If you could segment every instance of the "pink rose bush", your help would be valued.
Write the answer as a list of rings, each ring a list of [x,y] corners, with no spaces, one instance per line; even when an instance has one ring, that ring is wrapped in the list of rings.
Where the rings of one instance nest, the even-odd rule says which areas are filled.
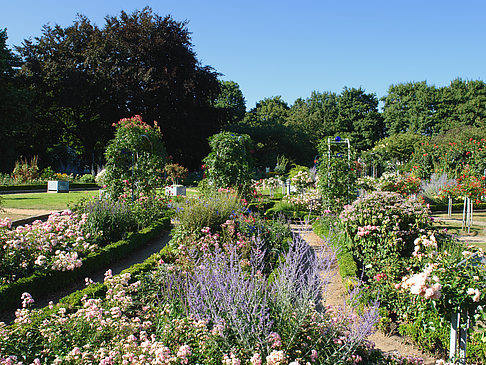
[[[272,281],[262,271],[262,253],[255,250],[248,254],[238,247],[238,228],[234,221],[226,220],[223,234],[218,237],[207,227],[193,247],[209,245],[197,261],[181,261],[180,250],[168,250],[163,254],[158,254],[136,274],[124,273],[114,276],[110,269],[105,273],[104,284],[95,284],[86,279],[89,291],[76,302],[68,304],[51,304],[44,309],[30,309],[33,299],[27,292],[22,296],[23,304],[11,326],[0,325],[0,363],[11,364],[226,364],[236,365],[347,363],[414,364],[420,363],[397,357],[393,361],[375,349],[366,338],[373,330],[377,320],[377,305],[361,306],[359,312],[349,303],[339,307],[318,308],[318,302],[328,278],[334,255],[315,256],[305,242],[296,238],[281,253],[282,259],[276,264]],[[248,258],[247,266],[242,267],[239,263]],[[252,247],[257,248],[255,241],[249,241]],[[228,237],[234,237],[233,245]]]
[[[61,271],[72,270],[82,265],[81,258],[97,249],[97,245],[92,242],[89,234],[84,233],[83,229],[87,218],[86,214],[76,214],[68,210],[57,212],[50,215],[46,222],[36,221],[29,225],[19,226],[14,229],[8,229],[11,224],[8,218],[1,220],[0,229],[0,243],[2,247],[0,254],[0,285],[7,284],[40,270],[56,270]]]
[[[458,241],[433,226],[426,207],[417,200],[408,199],[395,193],[377,191],[359,198],[351,206],[346,206],[341,214],[340,226],[344,229],[350,239],[349,247],[367,288],[362,297],[365,301],[378,299],[382,305],[382,311],[384,315],[383,328],[388,331],[386,321],[396,321],[400,332],[406,334],[420,342],[422,347],[431,351],[446,354],[449,340],[448,329],[451,313],[463,310],[469,311],[473,322],[485,314],[482,309],[486,304],[484,276],[486,268],[484,254],[482,249]],[[472,342],[482,340],[478,337]]]

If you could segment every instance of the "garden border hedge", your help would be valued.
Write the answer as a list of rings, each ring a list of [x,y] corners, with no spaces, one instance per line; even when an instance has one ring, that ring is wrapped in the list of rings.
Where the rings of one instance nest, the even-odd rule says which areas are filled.
[[[44,189],[47,193],[47,182],[42,184],[36,184],[14,185],[0,185],[0,192],[19,191],[35,190],[39,190]],[[100,188],[96,183],[69,183],[70,190],[71,189],[94,188]]]
[[[447,212],[448,208],[448,204],[431,204],[428,208],[433,212],[443,211]],[[463,209],[464,203],[460,202],[462,203],[454,203],[452,204],[452,208],[453,212],[463,212]],[[486,203],[482,203],[476,204],[476,202],[473,206],[474,209],[486,209]]]
[[[149,226],[137,232],[129,233],[126,239],[111,243],[97,251],[89,254],[82,259],[82,266],[72,271],[60,271],[38,272],[28,277],[21,278],[15,282],[0,287],[0,308],[5,309],[13,309],[19,306],[21,293],[27,292],[36,297],[43,296],[50,292],[64,287],[84,278],[99,269],[127,256],[131,253],[151,240],[157,237],[170,226],[170,217],[163,217]]]
[[[339,274],[346,288],[355,283],[357,283],[358,269],[355,261],[352,254],[348,249],[344,243],[337,239],[335,243],[336,244],[330,243],[332,247],[336,250],[336,256],[339,269]],[[325,239],[324,232],[325,228],[324,228],[319,220],[316,220],[312,225],[313,230],[320,238]],[[341,239],[347,240],[347,235],[341,234]]]

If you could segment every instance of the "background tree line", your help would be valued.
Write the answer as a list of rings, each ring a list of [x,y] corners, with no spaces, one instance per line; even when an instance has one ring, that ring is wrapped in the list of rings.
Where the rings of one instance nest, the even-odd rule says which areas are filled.
[[[69,27],[45,26],[40,37],[26,41],[14,51],[7,48],[7,30],[0,31],[0,171],[11,172],[16,158],[38,155],[41,165],[60,169],[59,163],[71,159],[81,161],[80,168],[92,168],[103,163],[103,151],[114,133],[113,122],[138,114],[147,122],[157,121],[163,133],[168,153],[175,161],[196,170],[209,150],[207,138],[221,130],[249,134],[255,143],[254,157],[259,167],[274,167],[278,155],[284,155],[299,164],[311,164],[317,152],[318,141],[326,136],[342,133],[348,135],[358,152],[369,150],[384,138],[406,132],[426,136],[437,136],[449,130],[466,126],[483,128],[486,114],[486,87],[483,81],[454,80],[446,87],[429,86],[425,81],[391,85],[380,109],[377,96],[360,88],[344,88],[341,93],[315,91],[307,98],[299,98],[291,105],[278,96],[263,99],[247,112],[244,97],[236,81],[218,81],[219,74],[209,66],[201,65],[193,50],[187,23],[154,14],[149,7],[131,14],[122,12],[117,17],[106,17],[104,26],[100,28],[81,15]]]

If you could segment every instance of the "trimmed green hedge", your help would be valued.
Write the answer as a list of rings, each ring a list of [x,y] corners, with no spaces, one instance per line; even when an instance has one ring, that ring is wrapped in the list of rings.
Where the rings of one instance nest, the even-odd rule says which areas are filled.
[[[100,298],[105,297],[107,289],[106,285],[103,283],[96,283],[74,292],[64,297],[59,300],[59,305],[53,307],[52,309],[47,306],[39,310],[31,319],[31,323],[26,325],[22,325],[24,329],[25,327],[33,328],[39,326],[40,323],[62,307],[68,310],[74,310],[82,307],[82,298],[86,296],[88,298]],[[140,277],[140,275],[151,270],[157,265],[159,260],[170,254],[171,251],[170,246],[166,245],[162,250],[152,255],[142,263],[135,264],[121,272],[121,274],[128,273],[132,274],[132,280]],[[15,324],[11,325],[14,329]]]
[[[170,226],[170,218],[164,217],[154,223],[150,226],[135,233],[129,233],[127,238],[110,244],[95,252],[91,253],[82,259],[83,265],[75,270],[69,271],[60,271],[38,272],[28,277],[22,278],[13,283],[0,287],[0,308],[5,309],[12,309],[18,307],[22,293],[27,292],[35,297],[43,296],[47,293],[60,289],[88,276],[97,270],[107,266],[118,260],[126,257],[131,253],[151,240],[157,237]]]
[[[347,287],[351,284],[357,282],[358,269],[351,252],[348,249],[346,245],[347,235],[340,233],[334,240],[330,240],[330,244],[336,251],[337,260],[339,268],[339,273],[345,286]],[[322,223],[317,219],[312,225],[313,230],[317,235],[323,239],[326,239],[329,234],[329,229],[327,225]]]
[[[429,207],[432,212],[443,211],[447,212],[448,208],[448,204],[431,204]],[[453,212],[463,212],[463,209],[464,203],[462,202],[458,203],[454,203],[452,204],[452,208]],[[486,209],[486,203],[480,203],[478,204],[474,203],[473,206],[474,209]]]
[[[2,191],[6,191],[29,190],[38,190],[43,189],[47,191],[47,183],[43,183],[45,184],[35,184],[13,185],[0,185],[0,192]],[[95,183],[69,183],[69,187],[70,189],[77,188],[99,188],[99,186]]]

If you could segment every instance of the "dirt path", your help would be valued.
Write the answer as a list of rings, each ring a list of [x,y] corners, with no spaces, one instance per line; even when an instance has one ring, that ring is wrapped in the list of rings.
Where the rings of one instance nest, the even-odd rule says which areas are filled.
[[[31,209],[9,208],[3,208],[0,212],[0,217],[5,218],[3,217],[8,217],[12,219],[12,220],[16,220],[38,216],[46,214],[49,214],[56,211],[56,210]]]
[[[397,336],[385,336],[382,332],[377,332],[368,338],[374,342],[377,348],[388,353],[393,353],[398,352],[400,355],[422,357],[425,365],[435,365],[435,359],[423,353],[413,345],[405,342],[404,338]],[[346,291],[342,283],[342,281],[338,271],[339,268],[336,262],[333,266],[334,275],[328,285],[326,300],[326,304],[337,306],[342,306],[346,296]],[[326,246],[326,243],[312,231],[312,227],[309,225],[291,225],[292,231],[300,235],[303,239],[307,241],[311,247],[321,250]]]

